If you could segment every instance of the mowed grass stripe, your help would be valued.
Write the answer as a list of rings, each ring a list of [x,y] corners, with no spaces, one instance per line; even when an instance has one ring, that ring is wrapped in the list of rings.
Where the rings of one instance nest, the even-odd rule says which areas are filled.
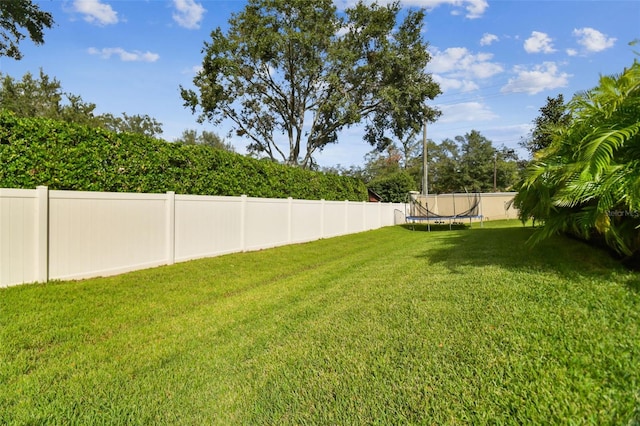
[[[280,248],[195,261],[108,278],[17,287],[0,291],[0,422],[22,424],[30,422],[136,424],[428,424],[565,422],[617,424],[639,417],[640,397],[640,318],[639,275],[622,270],[604,254],[575,241],[556,238],[531,251],[522,245],[532,231],[521,227],[491,228],[427,233],[397,227]]]

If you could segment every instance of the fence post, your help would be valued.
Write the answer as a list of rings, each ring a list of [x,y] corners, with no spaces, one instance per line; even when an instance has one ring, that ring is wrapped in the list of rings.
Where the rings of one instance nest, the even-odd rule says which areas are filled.
[[[325,220],[325,200],[321,198],[320,203],[321,208],[320,217],[320,239],[323,239],[325,236],[325,228],[324,224]]]
[[[36,278],[37,282],[48,282],[48,268],[49,230],[49,194],[47,186],[38,186],[36,189],[36,196],[37,200],[36,209],[36,255],[35,264],[37,269]]]
[[[293,201],[292,197],[288,197],[287,199],[288,203],[287,218],[287,243],[290,244],[292,240],[292,207]]]
[[[175,215],[175,191],[167,191],[166,196],[167,196],[166,203],[166,216],[167,220],[166,227],[167,260],[167,264],[171,265],[175,263],[175,230],[176,226]]]
[[[246,212],[247,196],[243,194],[240,198],[241,198],[240,221],[240,252],[244,252],[246,248],[246,239],[245,235],[246,233]]]

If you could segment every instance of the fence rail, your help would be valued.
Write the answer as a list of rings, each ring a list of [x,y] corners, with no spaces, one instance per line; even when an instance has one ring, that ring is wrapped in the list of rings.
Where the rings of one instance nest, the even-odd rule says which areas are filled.
[[[396,224],[404,219],[405,204],[383,203],[320,201],[239,197],[177,195],[172,192],[161,194],[111,193],[49,190],[46,186],[35,189],[0,189],[0,287],[59,279],[76,279],[104,276],[199,258],[274,247],[365,231]]]

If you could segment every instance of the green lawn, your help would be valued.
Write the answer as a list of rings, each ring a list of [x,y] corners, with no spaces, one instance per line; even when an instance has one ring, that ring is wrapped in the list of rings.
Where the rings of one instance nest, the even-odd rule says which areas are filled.
[[[574,240],[554,238],[531,250],[523,245],[533,230],[511,223],[491,223],[479,228],[428,233],[395,227],[305,244],[189,262],[107,278],[14,287],[0,290],[0,424],[322,424],[637,424],[640,420],[640,274],[623,270],[605,254]]]

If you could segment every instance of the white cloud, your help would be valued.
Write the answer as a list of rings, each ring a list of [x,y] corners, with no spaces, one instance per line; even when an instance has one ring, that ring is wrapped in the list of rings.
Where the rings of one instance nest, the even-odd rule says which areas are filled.
[[[465,17],[469,19],[476,19],[481,17],[489,6],[487,0],[402,0],[400,4],[407,6],[417,6],[426,8],[428,11],[442,5],[449,5],[458,8],[463,7],[466,11]],[[457,15],[459,14],[459,10],[455,8],[452,14]]]
[[[453,15],[459,15],[460,13],[459,8],[463,8],[466,12],[465,17],[469,19],[476,19],[481,17],[489,6],[488,2],[485,0],[401,0],[400,2],[402,6],[413,6],[422,7],[428,10],[432,10],[442,5],[449,5],[455,8],[452,12]],[[334,0],[334,2],[339,9],[343,9],[354,6],[357,2],[356,0]],[[380,1],[372,0],[366,0],[365,3],[372,3],[376,2],[380,4],[387,4],[392,3],[392,0],[384,0]]]
[[[543,91],[567,86],[570,75],[566,73],[560,73],[557,65],[553,62],[544,62],[543,64],[534,66],[533,69],[529,70],[521,66],[514,67],[514,71],[517,75],[515,78],[509,79],[508,83],[501,89],[501,93],[525,93],[533,95]]]
[[[85,15],[84,20],[91,23],[96,23],[100,25],[116,24],[119,20],[116,11],[113,10],[110,5],[100,2],[100,0],[74,0],[73,5],[75,11]]]
[[[484,33],[483,36],[480,41],[480,45],[482,46],[486,46],[490,45],[494,42],[499,40],[498,36],[488,33]]]
[[[525,39],[524,48],[527,53],[552,53],[556,51],[553,47],[552,39],[545,33],[533,31],[530,37],[526,41]]]
[[[449,73],[449,78],[453,77],[478,78],[482,79],[491,77],[503,71],[503,67],[499,64],[494,62],[490,62],[494,55],[487,53],[472,54],[468,49],[461,47],[448,48],[442,52],[436,49],[432,49],[432,58],[427,67],[430,72],[443,74],[444,73]]]
[[[176,22],[182,27],[189,29],[198,29],[205,13],[206,9],[201,4],[196,2],[193,0],[173,0],[174,7],[176,8],[176,12],[172,16],[175,22]]]
[[[439,85],[443,93],[445,93],[449,90],[457,90],[461,92],[468,92],[479,89],[478,85],[472,81],[464,79],[455,79],[443,77],[434,73],[433,78]]]
[[[463,122],[482,121],[491,120],[499,117],[496,114],[492,112],[488,106],[479,102],[466,102],[450,105],[436,105],[436,107],[442,111],[442,116],[438,119],[438,123],[448,123]]]
[[[155,53],[135,51],[131,52],[121,48],[109,48],[97,49],[92,47],[88,49],[88,53],[92,55],[98,55],[104,59],[108,59],[114,55],[119,56],[120,60],[127,62],[155,62],[159,59],[159,55]]]
[[[598,52],[614,46],[615,42],[618,39],[612,37],[608,37],[604,34],[592,28],[586,27],[579,29],[574,29],[573,35],[578,38],[578,43],[585,48],[587,52]]]
[[[566,49],[566,52],[568,56],[576,56],[578,55],[578,51],[574,49],[568,48],[570,49]]]
[[[467,13],[466,18],[473,19],[480,18],[488,7],[488,2],[484,0],[471,0],[466,2],[466,7]]]

